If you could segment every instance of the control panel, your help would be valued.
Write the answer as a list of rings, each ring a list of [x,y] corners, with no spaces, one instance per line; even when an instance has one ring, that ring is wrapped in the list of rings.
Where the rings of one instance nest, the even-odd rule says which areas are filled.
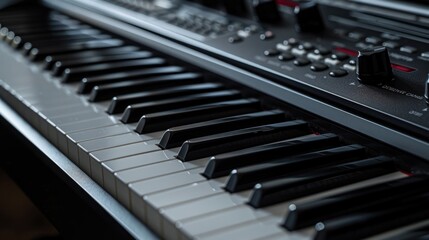
[[[313,1],[271,0],[225,0],[221,1],[201,0],[186,1],[160,0],[147,1],[105,0],[143,14],[171,27],[170,30],[202,44],[192,47],[269,79],[275,82],[304,93],[348,111],[355,112],[364,117],[423,139],[429,139],[429,80],[428,76],[429,52],[429,10],[429,4],[414,5],[407,2],[390,3],[389,7],[377,5],[377,1],[345,1],[341,0],[329,1],[325,0]]]

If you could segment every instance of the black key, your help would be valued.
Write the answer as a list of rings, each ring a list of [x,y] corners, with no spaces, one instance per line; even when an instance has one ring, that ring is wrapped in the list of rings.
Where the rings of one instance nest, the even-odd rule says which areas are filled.
[[[123,41],[116,39],[109,40],[101,40],[89,41],[82,44],[79,44],[66,47],[62,46],[59,47],[55,46],[41,50],[34,48],[30,51],[29,59],[33,61],[39,61],[45,58],[50,55],[54,55],[61,54],[76,52],[87,50],[104,49],[118,47],[123,45]]]
[[[15,32],[18,36],[24,37],[28,35],[39,34],[46,33],[51,32],[49,33],[55,32],[59,32],[72,30],[85,29],[91,29],[91,27],[87,25],[68,25],[60,24],[62,25],[53,26],[49,26],[29,27],[31,26],[15,27],[11,28],[11,30]]]
[[[209,179],[228,175],[233,169],[250,165],[269,161],[275,158],[293,155],[305,152],[314,151],[331,146],[340,145],[339,138],[333,134],[324,134],[320,135],[311,135],[296,139],[290,139],[279,142],[277,142],[255,147],[222,154],[211,157],[206,166],[203,175]]]
[[[283,121],[285,120],[285,113],[278,110],[274,110],[272,111],[267,111],[251,113],[223,118],[214,120],[176,127],[169,129],[163,134],[159,144],[163,149],[177,147],[181,145],[186,140],[190,139],[218,133],[252,127],[267,124]]]
[[[204,157],[207,157],[222,153],[259,145],[308,134],[308,126],[306,122],[298,120],[296,121],[291,121],[272,124],[249,128],[237,130],[219,134],[211,135],[199,138],[191,139],[184,142],[179,151],[177,158],[183,161],[189,161]]]
[[[127,106],[138,103],[142,103],[151,101],[164,100],[170,98],[185,96],[191,94],[210,92],[222,90],[224,87],[223,85],[214,83],[201,83],[199,84],[187,85],[175,87],[171,87],[160,90],[139,92],[115,97],[112,100],[106,113],[113,114],[120,113],[124,111]]]
[[[20,9],[18,10],[11,10],[3,9],[0,16],[0,20],[1,22],[5,22],[11,24],[15,23],[16,24],[24,22],[34,21],[36,19],[39,21],[47,21],[52,20],[54,19],[51,13],[47,12],[46,9],[40,8],[38,7],[40,6],[32,6],[37,8],[31,12]]]
[[[48,56],[45,58],[44,67],[45,70],[51,70],[53,66],[57,61],[72,60],[87,58],[97,56],[107,56],[119,54],[123,54],[132,52],[140,50],[139,49],[139,48],[135,46],[118,46],[120,47],[115,47],[104,49],[86,50],[82,50],[82,51],[63,54],[57,54],[54,56]]]
[[[295,230],[315,224],[320,221],[337,217],[349,213],[378,205],[382,208],[386,202],[402,198],[426,191],[429,182],[429,178],[426,176],[413,176],[391,181],[386,183],[382,183],[345,192],[318,199],[312,201],[299,204],[291,204],[289,207],[289,212],[287,215],[283,225],[287,230]]]
[[[21,50],[22,54],[26,56],[30,54],[31,50],[34,48],[36,48],[40,50],[43,50],[43,48],[50,48],[53,46],[58,47],[62,47],[66,48],[71,46],[85,44],[86,42],[98,40],[106,40],[111,38],[111,36],[109,35],[102,35],[99,34],[95,35],[82,35],[66,36],[62,38],[52,39],[48,39],[36,41],[28,42],[24,43],[22,48]]]
[[[129,71],[103,75],[99,75],[94,77],[84,78],[82,79],[81,83],[77,92],[83,94],[90,93],[95,86],[99,86],[118,82],[123,81],[138,80],[136,81],[144,80],[145,78],[165,75],[182,73],[186,71],[183,67],[175,66],[165,66],[161,67],[155,67],[146,69]],[[119,111],[123,112],[123,109]]]
[[[177,109],[187,107],[196,106],[209,103],[218,102],[240,98],[241,96],[240,92],[235,90],[226,90],[220,91],[206,93],[196,94],[163,100],[143,103],[130,105],[125,110],[120,120],[124,123],[138,122],[141,117],[145,114],[164,111],[169,110]]]
[[[426,223],[426,226],[420,227],[416,229],[412,229],[404,232],[402,232],[393,236],[392,235],[392,239],[399,240],[428,240],[429,238],[429,225],[428,227]],[[388,238],[384,239],[387,240],[387,239]]]
[[[382,156],[339,165],[337,166],[322,168],[315,171],[309,171],[303,174],[293,175],[280,179],[256,184],[250,198],[249,204],[256,208],[264,207],[289,200],[317,193],[331,189],[382,175],[396,171],[392,159]]]
[[[13,33],[16,36],[25,36],[40,33],[45,33],[51,32],[49,29],[52,29],[52,32],[56,32],[56,29],[60,29],[60,31],[64,31],[65,29],[63,28],[67,28],[69,27],[65,25],[57,22],[52,22],[50,23],[39,23],[32,25],[23,23],[19,24],[7,24],[8,30],[9,28],[9,33]]]
[[[339,163],[343,163],[348,161],[352,161],[363,157],[365,153],[365,148],[359,145],[349,145],[340,147],[303,154],[284,158],[260,164],[234,169],[229,176],[225,189],[230,192],[236,192],[252,188],[258,183],[281,178],[289,174],[298,173],[301,171],[308,171],[309,167],[314,168],[327,166]]]
[[[42,50],[53,46],[57,47],[62,46],[66,46],[69,42],[65,40],[58,40],[56,43],[54,38],[50,39],[50,36],[56,34],[57,36],[63,33],[72,31],[85,30],[92,30],[88,27],[84,28],[75,27],[71,28],[68,26],[57,26],[57,30],[53,31],[52,32],[45,27],[42,27],[38,29],[33,29],[27,32],[17,31],[9,31],[10,36],[4,38],[4,41],[8,43],[12,46],[16,45],[20,42],[16,42],[15,37],[20,37],[20,40],[30,38],[34,36],[40,36],[40,38],[31,40],[25,40],[25,42],[21,42],[21,47],[25,44],[35,44],[30,46],[41,48],[38,50]],[[27,48],[23,52],[26,56],[31,48]],[[88,38],[90,35],[81,34],[81,36]],[[53,45],[49,45],[49,41],[54,42]],[[78,34],[74,36],[79,36]],[[72,36],[67,36],[70,37]]]
[[[67,68],[74,68],[83,66],[88,65],[100,63],[107,63],[124,61],[131,60],[145,59],[153,56],[151,52],[145,51],[140,51],[138,52],[134,52],[130,53],[113,55],[107,56],[98,56],[90,57],[82,59],[78,59],[59,61],[56,62],[52,70],[52,74],[55,76],[59,76],[63,74],[63,71]]]
[[[44,29],[46,33],[47,32],[51,29],[55,30],[57,27],[62,26],[62,27],[69,26],[80,26],[78,25],[86,26],[75,20],[64,20],[60,21],[52,19],[41,19],[39,16],[38,19],[17,19],[11,20],[13,19],[6,20],[6,25],[7,25],[14,31],[25,33],[30,31],[34,31],[34,29]]]
[[[124,71],[131,70],[162,66],[167,64],[167,61],[161,58],[151,58],[147,59],[142,59],[134,60],[119,62],[99,64],[85,66],[73,68],[66,68],[63,73],[62,78],[62,82],[72,82],[79,81],[86,77],[89,77],[98,75]]]
[[[172,74],[170,75],[153,77],[137,81],[127,81],[97,86],[93,88],[89,97],[89,101],[94,102],[112,99],[113,97],[125,94],[133,93],[141,91],[145,91],[157,89],[164,87],[171,86],[176,86],[185,85],[202,82],[204,80],[203,75],[196,73],[182,73],[178,74]]]
[[[16,36],[13,40],[11,44],[11,46],[17,49],[21,48],[26,42],[32,42],[32,43],[39,40],[51,39],[62,40],[70,38],[74,39],[77,38],[81,38],[82,36],[93,35],[97,35],[102,33],[98,30],[94,29],[80,29],[76,30],[72,30],[68,31],[58,32],[39,34],[28,35],[24,37],[20,36]]]
[[[141,117],[135,130],[137,132],[141,134],[149,132],[164,130],[171,127],[194,123],[219,118],[252,112],[255,112],[260,106],[260,102],[255,99],[238,99],[240,100],[235,100],[219,102],[184,108],[167,111],[148,114]],[[168,143],[161,142],[159,147],[169,148],[168,141],[164,140]]]
[[[395,229],[404,226],[413,224],[428,219],[429,215],[429,208],[427,208],[427,204],[429,201],[429,194],[425,193],[426,194],[412,195],[408,195],[394,201],[386,202],[379,206],[363,211],[340,217],[337,219],[332,219],[317,223],[315,227],[316,229],[316,233],[315,240],[340,240],[344,239],[353,240],[363,239]]]

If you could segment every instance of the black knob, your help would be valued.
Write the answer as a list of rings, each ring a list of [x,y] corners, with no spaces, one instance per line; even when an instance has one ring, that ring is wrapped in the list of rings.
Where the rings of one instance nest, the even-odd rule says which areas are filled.
[[[246,16],[247,12],[246,0],[223,0],[223,4],[226,12],[233,15],[240,16]]]
[[[424,96],[426,100],[426,103],[429,104],[429,76],[428,74],[428,78],[425,85],[425,92]]]
[[[295,27],[297,32],[319,32],[324,30],[324,22],[317,3],[316,1],[306,1],[302,2],[294,8],[294,13],[296,21]]]
[[[364,84],[381,85],[392,81],[393,79],[392,69],[388,52],[385,47],[374,47],[359,51],[357,62],[357,66],[356,71],[358,80]]]
[[[196,2],[207,7],[214,8],[218,8],[220,4],[219,4],[220,2],[219,1],[207,0],[192,0],[192,2]]]
[[[277,4],[275,0],[253,0],[252,2],[252,6],[255,14],[261,22],[272,23],[276,23],[280,21],[281,17]]]

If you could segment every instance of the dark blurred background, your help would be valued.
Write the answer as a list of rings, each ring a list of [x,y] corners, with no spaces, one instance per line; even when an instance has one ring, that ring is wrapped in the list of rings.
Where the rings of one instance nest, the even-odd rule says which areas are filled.
[[[51,224],[33,204],[9,176],[0,167],[0,239],[5,240],[32,240],[55,239],[59,239],[57,231]]]
[[[19,187],[8,175],[0,164],[0,240],[15,240],[58,239],[58,234],[56,230],[51,224],[35,206]],[[8,133],[6,132],[0,126],[0,149],[2,153],[0,157],[0,161],[7,161],[7,158],[15,158],[26,157],[33,158],[32,153],[22,151],[23,147],[18,144],[13,144],[10,140]],[[0,0],[0,9],[15,3],[23,1],[23,0]],[[26,1],[38,1],[36,0],[24,0]],[[20,152],[20,154],[16,154],[14,153]]]

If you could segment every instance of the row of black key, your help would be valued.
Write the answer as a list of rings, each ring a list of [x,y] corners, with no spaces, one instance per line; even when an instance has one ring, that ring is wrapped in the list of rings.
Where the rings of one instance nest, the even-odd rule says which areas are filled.
[[[107,114],[118,116],[123,123],[137,123],[135,131],[141,134],[158,131],[165,131],[158,145],[162,149],[180,148],[176,157],[184,162],[211,156],[202,174],[208,179],[229,176],[224,189],[232,193],[254,188],[248,203],[257,209],[390,173],[396,171],[393,160],[387,157],[369,155],[361,145],[346,145],[334,133],[314,134],[305,121],[289,119],[283,111],[264,107],[257,99],[244,97],[241,92],[227,87],[223,83],[207,82],[203,74],[189,71],[184,67],[171,65],[167,60],[139,47],[127,44],[123,41],[58,13],[44,11],[42,16],[36,15],[40,21],[33,21],[35,15],[29,14],[28,22],[25,14],[11,15],[0,15],[1,32],[0,38],[33,61],[44,63],[45,69],[65,83],[79,82],[78,94],[87,94],[90,102],[108,102]],[[318,232],[316,239],[357,238],[369,236],[408,223],[403,221],[384,219],[383,223],[377,222],[379,218],[402,212],[409,213],[404,204],[422,204],[427,199],[424,186],[428,180],[425,176],[412,176],[381,185],[377,185],[301,204],[291,204],[283,226],[290,231],[314,225]],[[417,221],[428,215],[428,211],[410,214],[406,221]],[[365,226],[365,221],[374,221],[373,225]],[[366,198],[371,198],[371,203],[364,204]],[[359,230],[351,230],[359,225]]]

